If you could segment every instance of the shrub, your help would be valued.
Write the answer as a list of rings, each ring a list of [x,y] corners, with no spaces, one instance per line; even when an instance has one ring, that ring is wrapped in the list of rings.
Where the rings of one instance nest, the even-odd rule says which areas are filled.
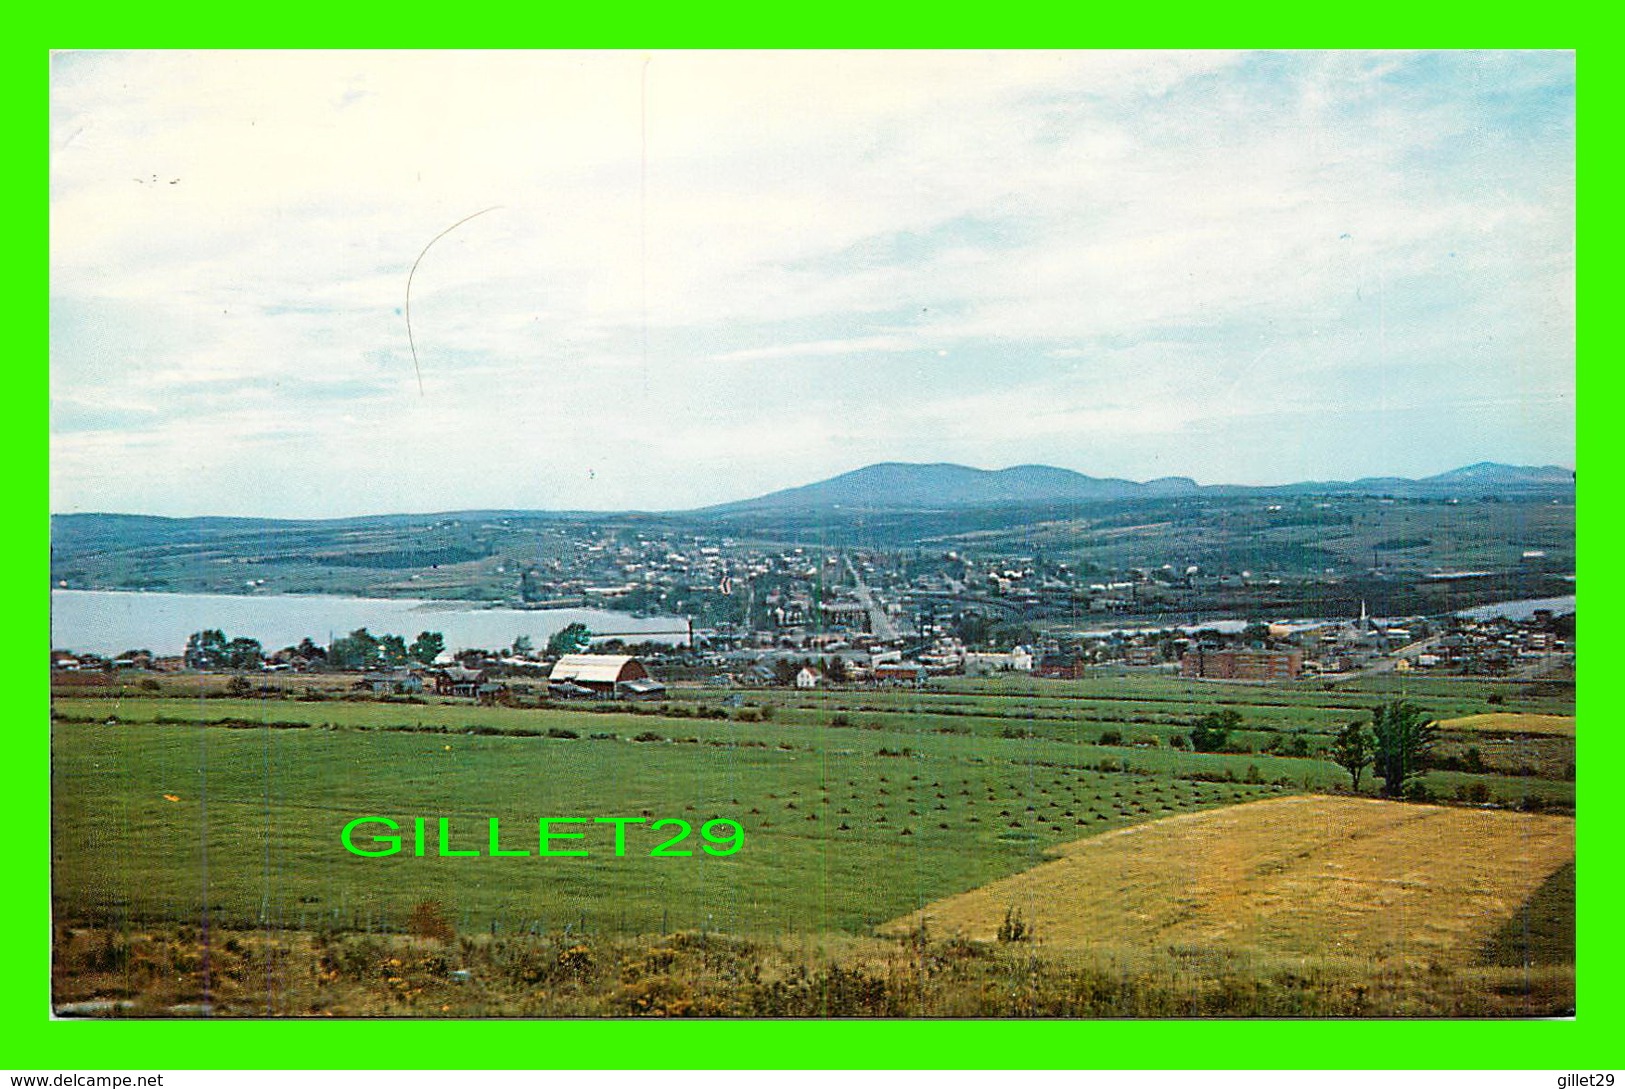
[[[838,713],[833,715],[829,722],[830,726],[836,728],[845,728],[851,726],[851,722],[848,716],[843,713]]]
[[[1425,782],[1418,780],[1414,780],[1406,784],[1402,795],[1405,800],[1415,802],[1431,802],[1435,800],[1435,795]]]
[[[1122,744],[1122,736],[1120,732],[1115,730],[1110,730],[1102,732],[1098,744],[1105,746],[1116,746]]]
[[[1170,740],[1172,747],[1179,750],[1185,750],[1188,745],[1188,740],[1186,736],[1182,734],[1175,734]]]
[[[1003,921],[997,929],[997,940],[1001,943],[1011,943],[1031,940],[1033,936],[1031,927],[1023,920],[1019,908],[1012,906],[1008,907]]]
[[[407,924],[408,933],[415,937],[437,940],[449,944],[456,941],[455,931],[450,921],[445,918],[440,901],[429,899],[420,902],[414,906]]]
[[[577,739],[581,736],[576,731],[564,728],[553,727],[548,729],[546,736],[550,738],[563,739]]]
[[[644,731],[631,739],[636,742],[657,742],[666,740],[662,735],[653,731]]]

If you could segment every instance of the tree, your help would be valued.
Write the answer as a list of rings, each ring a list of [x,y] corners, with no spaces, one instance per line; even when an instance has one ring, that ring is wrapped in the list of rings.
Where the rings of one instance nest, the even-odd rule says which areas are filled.
[[[1351,721],[1337,735],[1330,752],[1334,761],[1351,774],[1353,791],[1358,792],[1363,770],[1372,763],[1374,752],[1374,741],[1361,721]]]
[[[425,631],[420,633],[408,649],[408,657],[415,661],[424,665],[430,665],[445,649],[445,642],[442,633]]]
[[[514,640],[511,647],[511,654],[515,657],[527,657],[533,653],[533,644],[531,639],[528,635],[520,634]]]
[[[326,650],[315,643],[307,636],[294,649],[294,653],[308,661],[325,660],[327,656]]]
[[[801,667],[793,659],[781,657],[775,660],[773,667],[775,681],[778,685],[787,687],[793,685]]]
[[[390,667],[397,667],[403,665],[407,659],[407,647],[404,639],[401,635],[387,634],[380,637],[378,641],[378,655],[384,665]]]
[[[829,658],[825,672],[831,683],[845,683],[848,679],[846,659],[838,654]]]
[[[263,649],[261,643],[257,640],[245,637],[231,639],[223,649],[223,659],[225,664],[234,669],[257,669],[263,660]]]
[[[364,628],[353,631],[350,635],[335,639],[329,649],[328,658],[330,665],[338,669],[365,669],[373,667],[377,662],[379,655],[379,641]]]
[[[1374,738],[1374,774],[1383,781],[1383,794],[1390,797],[1403,797],[1407,782],[1423,774],[1437,736],[1437,726],[1420,708],[1402,700],[1381,705],[1373,710],[1372,731]]]
[[[189,635],[184,652],[184,662],[190,668],[208,668],[221,665],[225,663],[227,640],[223,631],[216,629],[208,629]]]
[[[1210,753],[1222,750],[1227,742],[1231,731],[1239,727],[1242,721],[1241,716],[1237,711],[1230,709],[1207,713],[1192,723],[1193,728],[1189,735],[1192,749],[1198,752]]]
[[[579,622],[573,622],[551,636],[547,645],[546,656],[556,658],[564,655],[584,652],[590,645],[590,633],[586,625]]]

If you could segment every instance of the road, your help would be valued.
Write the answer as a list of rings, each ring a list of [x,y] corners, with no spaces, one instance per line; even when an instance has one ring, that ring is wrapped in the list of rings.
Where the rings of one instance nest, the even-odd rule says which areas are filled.
[[[867,611],[870,618],[871,634],[880,640],[888,642],[900,639],[901,635],[884,608],[875,598],[872,592],[862,579],[855,566],[848,555],[843,554],[843,560],[854,584],[854,591],[858,601]]]

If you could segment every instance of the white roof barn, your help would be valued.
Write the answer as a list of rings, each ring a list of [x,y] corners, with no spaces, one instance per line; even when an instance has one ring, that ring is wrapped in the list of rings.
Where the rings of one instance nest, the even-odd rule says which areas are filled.
[[[575,654],[562,656],[553,667],[548,678],[549,692],[563,695],[578,694],[583,689],[599,696],[643,698],[658,696],[664,692],[664,686],[653,680],[641,662],[632,656],[617,655]]]
[[[638,660],[631,656],[617,655],[574,654],[562,656],[554,666],[549,676],[550,683],[569,681],[579,684],[613,684],[619,682],[643,679],[649,677],[647,671]]]

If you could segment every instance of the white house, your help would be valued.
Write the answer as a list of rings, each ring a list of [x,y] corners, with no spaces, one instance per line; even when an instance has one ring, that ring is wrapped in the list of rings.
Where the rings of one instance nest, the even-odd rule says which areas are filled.
[[[803,666],[795,676],[795,687],[799,689],[811,689],[816,687],[822,679],[820,674],[808,667]]]

